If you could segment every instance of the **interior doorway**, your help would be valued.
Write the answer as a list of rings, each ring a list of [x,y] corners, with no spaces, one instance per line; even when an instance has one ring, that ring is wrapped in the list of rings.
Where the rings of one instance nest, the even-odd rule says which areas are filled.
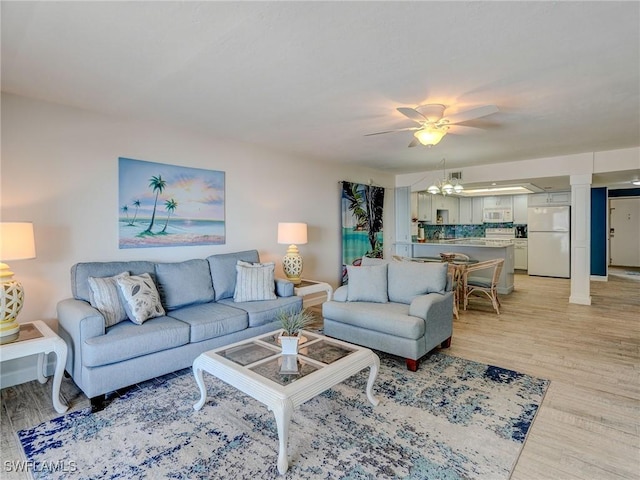
[[[640,267],[640,197],[628,197],[624,198],[610,198],[609,203],[609,213],[610,217],[609,222],[609,239],[610,265],[614,266],[635,267]]]

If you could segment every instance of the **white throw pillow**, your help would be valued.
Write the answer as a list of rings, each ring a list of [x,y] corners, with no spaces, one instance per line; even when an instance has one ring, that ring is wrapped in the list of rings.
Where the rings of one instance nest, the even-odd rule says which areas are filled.
[[[165,311],[160,300],[160,296],[153,280],[147,272],[137,276],[131,276],[118,278],[117,281],[121,294],[124,300],[124,307],[129,319],[134,323],[140,325],[148,319],[160,316],[165,315]]]
[[[384,264],[371,266],[355,266],[347,265],[348,277],[348,284],[347,301],[352,302],[357,301],[381,303],[388,303],[387,284],[387,273],[388,265]]]
[[[233,296],[234,302],[243,302],[267,300],[273,300],[277,298],[275,292],[275,265],[273,262],[265,263],[252,263],[244,262],[239,260],[236,265],[236,270],[237,274],[235,291]]]
[[[124,272],[112,277],[88,277],[88,281],[90,289],[90,304],[100,312],[105,317],[105,326],[109,327],[129,318],[128,317],[120,298],[117,280],[119,278],[129,276],[129,272]]]

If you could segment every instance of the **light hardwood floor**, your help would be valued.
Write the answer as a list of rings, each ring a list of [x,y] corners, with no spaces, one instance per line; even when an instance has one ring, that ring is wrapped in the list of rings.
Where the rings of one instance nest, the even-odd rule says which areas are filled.
[[[461,312],[460,319],[455,321],[453,340],[449,354],[552,380],[512,476],[512,480],[535,479],[640,479],[640,282],[611,275],[609,282],[591,282],[592,306],[569,305],[570,280],[516,275],[515,293],[502,297],[501,315],[496,315],[487,300],[472,300],[469,310]],[[35,381],[2,390],[1,422],[2,460],[22,458],[14,432],[57,416],[50,402],[51,382],[43,386]],[[88,401],[68,378],[63,383],[63,395],[74,410],[87,407]],[[3,469],[0,478],[26,478],[7,474]]]

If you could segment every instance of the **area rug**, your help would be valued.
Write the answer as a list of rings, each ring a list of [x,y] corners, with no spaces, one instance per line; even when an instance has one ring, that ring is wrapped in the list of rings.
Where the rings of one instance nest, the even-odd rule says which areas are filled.
[[[423,360],[417,373],[407,371],[401,359],[381,354],[381,368],[373,391],[381,403],[375,408],[368,402],[365,392],[368,369],[296,408],[289,435],[289,469],[284,479],[508,479],[550,382],[513,371],[436,353]],[[17,433],[35,478],[84,479],[166,478],[177,479],[249,479],[282,478],[277,472],[278,439],[274,416],[265,406],[205,373],[209,397],[202,410],[195,412],[192,405],[200,398],[191,370],[187,369],[145,383],[116,399],[102,412],[76,411]]]

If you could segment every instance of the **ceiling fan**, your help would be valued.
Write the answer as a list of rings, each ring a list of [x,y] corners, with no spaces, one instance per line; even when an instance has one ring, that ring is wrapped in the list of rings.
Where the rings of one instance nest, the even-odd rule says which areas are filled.
[[[408,147],[414,147],[420,144],[427,146],[432,146],[437,144],[448,133],[458,134],[466,131],[470,131],[474,128],[457,124],[493,114],[499,111],[498,107],[494,105],[487,105],[473,108],[447,116],[443,116],[447,107],[441,104],[426,104],[415,108],[403,107],[398,107],[397,110],[405,116],[421,125],[417,127],[410,127],[394,130],[378,132],[364,135],[368,136],[407,131],[414,131],[414,138]]]

